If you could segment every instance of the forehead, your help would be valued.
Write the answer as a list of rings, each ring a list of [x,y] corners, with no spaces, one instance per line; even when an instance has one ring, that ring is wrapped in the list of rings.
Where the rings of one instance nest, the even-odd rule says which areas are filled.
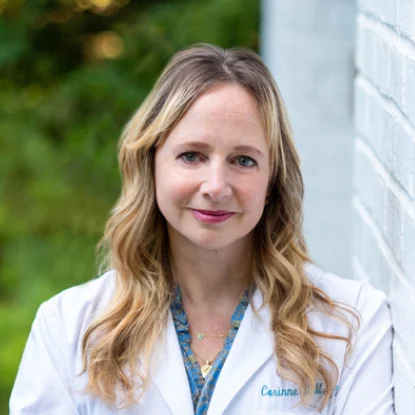
[[[235,112],[242,115],[248,115],[259,114],[257,103],[255,99],[249,91],[241,85],[232,83],[225,83],[216,85],[199,97],[196,100],[188,112],[191,113],[197,113],[200,111],[208,111],[220,115],[222,110],[223,111]]]
[[[170,133],[167,141],[182,141],[190,138],[195,139],[214,139],[225,138],[238,141],[255,141],[257,145],[266,146],[264,128],[256,100],[246,89],[239,85],[235,84],[222,84],[215,87],[199,97],[189,109],[176,126]]]

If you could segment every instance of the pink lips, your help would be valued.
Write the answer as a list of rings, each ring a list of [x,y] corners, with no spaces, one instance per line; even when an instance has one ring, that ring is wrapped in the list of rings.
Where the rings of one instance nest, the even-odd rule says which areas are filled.
[[[192,210],[192,212],[196,219],[206,223],[218,223],[223,222],[227,220],[235,214],[232,212],[218,210],[218,211],[196,210]]]

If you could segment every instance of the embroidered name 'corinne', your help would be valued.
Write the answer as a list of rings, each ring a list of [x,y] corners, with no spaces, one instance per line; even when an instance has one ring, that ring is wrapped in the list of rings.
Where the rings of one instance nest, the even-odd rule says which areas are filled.
[[[280,388],[282,387],[274,388],[270,388],[265,384],[261,389],[261,395],[264,396],[274,397],[291,396],[299,396],[300,392],[297,388]],[[326,390],[324,387],[323,383],[319,382],[321,383],[316,383],[313,393],[315,395],[326,395]],[[337,396],[339,388],[337,384],[332,395]]]

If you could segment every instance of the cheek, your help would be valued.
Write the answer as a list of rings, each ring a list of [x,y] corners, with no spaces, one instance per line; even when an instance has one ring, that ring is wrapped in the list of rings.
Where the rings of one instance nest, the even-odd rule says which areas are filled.
[[[177,204],[183,204],[188,200],[195,191],[195,187],[192,181],[182,174],[176,174],[175,169],[172,169],[165,165],[157,169],[155,177],[156,177],[156,195],[158,203],[169,206]]]
[[[243,198],[245,203],[250,204],[253,208],[257,208],[263,205],[264,203],[268,185],[268,176],[264,175],[260,175],[262,176],[252,178],[252,180],[241,181],[241,185],[239,189],[239,193]]]

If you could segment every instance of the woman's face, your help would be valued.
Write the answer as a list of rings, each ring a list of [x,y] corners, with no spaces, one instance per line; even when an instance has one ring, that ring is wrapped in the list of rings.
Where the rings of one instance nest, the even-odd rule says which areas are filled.
[[[198,98],[155,153],[155,172],[156,196],[159,209],[167,221],[170,239],[174,243],[189,242],[199,247],[214,251],[251,238],[251,232],[260,219],[263,212],[270,172],[269,161],[269,150],[266,142],[265,133],[255,99],[241,86],[234,84],[221,84]]]

